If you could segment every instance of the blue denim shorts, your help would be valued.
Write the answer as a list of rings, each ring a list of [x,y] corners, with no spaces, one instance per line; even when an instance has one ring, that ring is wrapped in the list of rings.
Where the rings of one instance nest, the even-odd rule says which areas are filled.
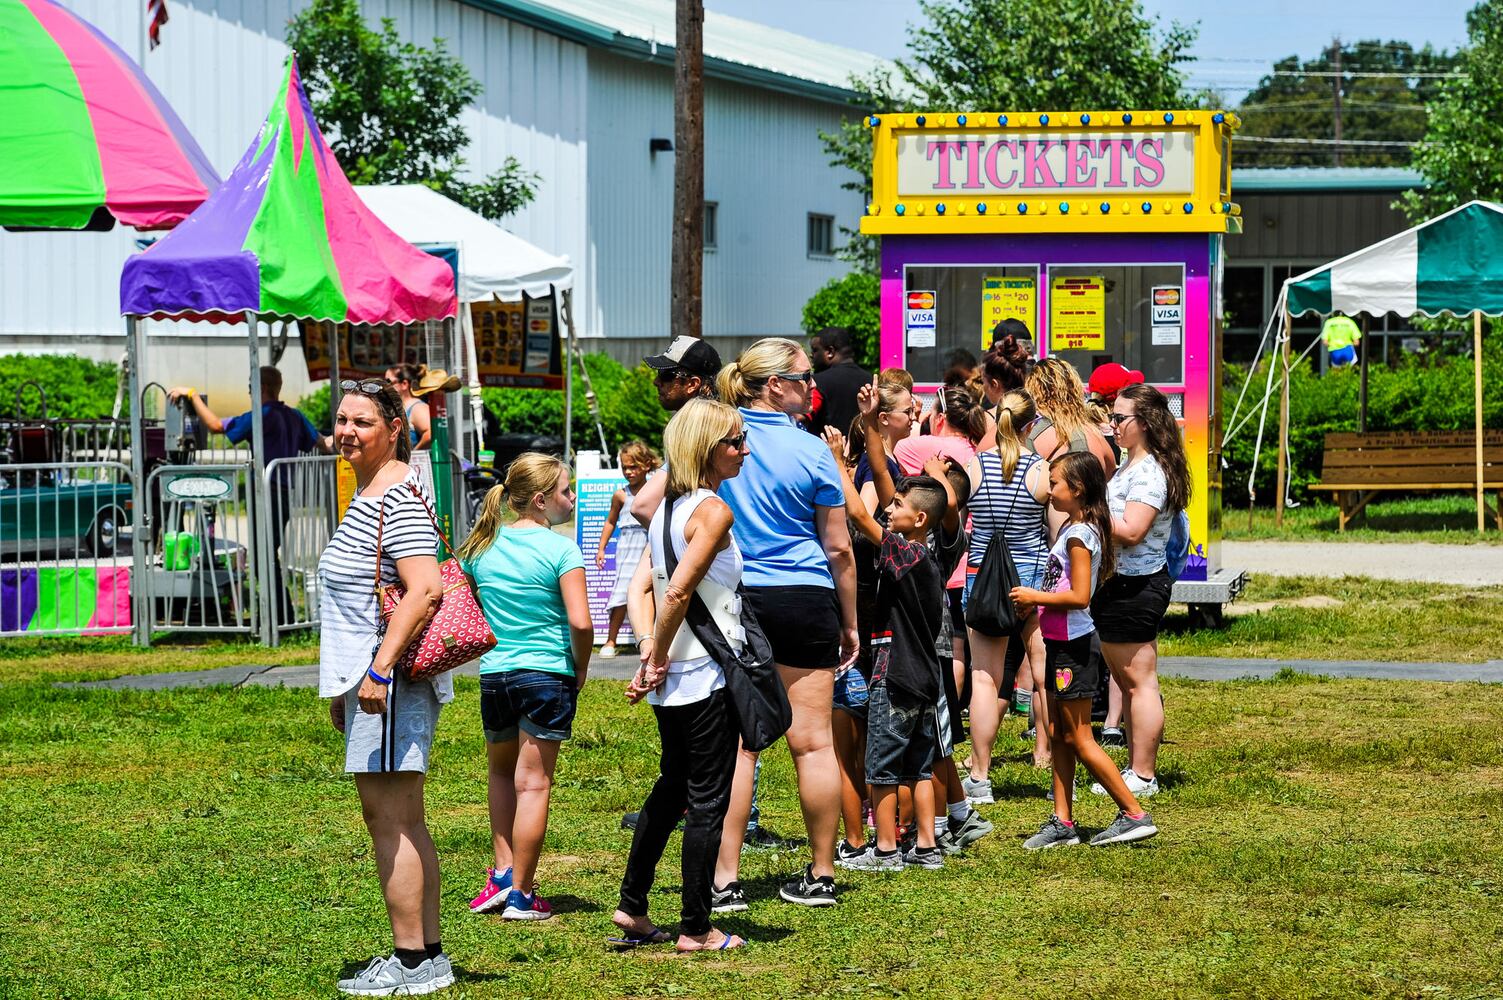
[[[915,699],[901,691],[891,691],[885,682],[877,682],[869,688],[867,745],[865,757],[866,779],[871,785],[896,785],[930,779],[937,751],[936,713],[934,704]]]
[[[833,704],[835,708],[840,709],[862,720],[867,719],[868,701],[868,683],[857,667],[853,666],[837,674],[834,685]]]
[[[508,742],[517,738],[520,729],[539,739],[558,742],[570,737],[577,704],[576,680],[572,676],[536,670],[514,670],[481,674],[481,714],[485,737],[488,743]]]
[[[1022,564],[1015,565],[1019,576],[1020,586],[1038,589],[1043,573],[1043,567],[1032,562],[1026,561]],[[962,604],[963,608],[968,607],[969,600],[979,567],[967,565]]]

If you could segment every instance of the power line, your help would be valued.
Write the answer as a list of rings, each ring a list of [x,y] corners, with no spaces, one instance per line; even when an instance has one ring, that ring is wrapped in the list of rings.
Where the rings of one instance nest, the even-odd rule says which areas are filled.
[[[1249,111],[1303,109],[1324,110],[1330,106],[1324,101],[1244,104],[1237,107],[1239,115]],[[1422,104],[1414,103],[1378,102],[1355,101],[1344,98],[1343,107],[1375,108],[1429,113],[1428,107]]]
[[[1243,135],[1239,133],[1234,140],[1238,142],[1256,142],[1280,144],[1342,146],[1393,147],[1402,147],[1409,148],[1427,145],[1423,141],[1401,140],[1369,140],[1323,139],[1287,137],[1255,136]]]

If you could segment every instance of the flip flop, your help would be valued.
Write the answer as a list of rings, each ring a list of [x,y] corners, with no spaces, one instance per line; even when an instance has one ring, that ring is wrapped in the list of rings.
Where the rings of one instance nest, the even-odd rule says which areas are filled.
[[[653,927],[647,934],[637,935],[630,932],[624,932],[622,937],[608,937],[606,942],[620,950],[630,950],[642,946],[668,943],[674,939],[671,935],[657,927]]]
[[[676,953],[680,955],[692,955],[711,950],[726,950],[743,947],[747,944],[746,940],[734,934],[727,934],[720,945],[713,948],[683,949],[676,949]]]

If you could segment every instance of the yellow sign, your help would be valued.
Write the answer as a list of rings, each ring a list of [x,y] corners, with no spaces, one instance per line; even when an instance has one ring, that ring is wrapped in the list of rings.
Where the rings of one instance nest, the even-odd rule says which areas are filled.
[[[1062,276],[1052,279],[1050,294],[1049,344],[1051,351],[1074,350],[1105,350],[1105,282],[1102,276]]]
[[[352,466],[341,457],[336,459],[337,515],[337,519],[341,522],[357,490],[357,480]]]
[[[1113,233],[1241,233],[1240,207],[1231,200],[1229,163],[1232,136],[1241,124],[1235,112],[1199,110],[1118,110],[1107,111],[996,112],[928,112],[867,115],[865,122],[873,134],[873,194],[859,227],[864,234]]]
[[[983,277],[982,316],[982,350],[989,350],[993,344],[993,331],[998,323],[1009,318],[1021,320],[1032,332],[1037,322],[1035,280],[1031,277],[1012,277],[989,275]]]
[[[554,315],[554,302],[552,296],[513,302],[486,301],[469,304],[478,355],[477,371],[483,386],[559,389],[563,387],[562,352]]]

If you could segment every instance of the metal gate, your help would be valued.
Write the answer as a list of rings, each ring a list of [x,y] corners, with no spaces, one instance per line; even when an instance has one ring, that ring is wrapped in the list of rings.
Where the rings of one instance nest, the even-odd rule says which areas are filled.
[[[149,642],[149,631],[256,633],[262,597],[257,585],[254,547],[256,516],[251,498],[251,466],[247,464],[168,465],[158,467],[148,475],[145,494],[151,505],[151,515],[144,525],[144,537],[136,541],[139,568],[145,579],[140,605],[149,629],[142,639]]]
[[[276,645],[283,633],[317,627],[319,606],[317,572],[320,557],[337,524],[337,457],[332,455],[308,455],[273,460],[265,470],[266,491],[273,526],[273,555],[269,565],[270,590],[275,598],[267,603],[272,623],[271,640]]]

